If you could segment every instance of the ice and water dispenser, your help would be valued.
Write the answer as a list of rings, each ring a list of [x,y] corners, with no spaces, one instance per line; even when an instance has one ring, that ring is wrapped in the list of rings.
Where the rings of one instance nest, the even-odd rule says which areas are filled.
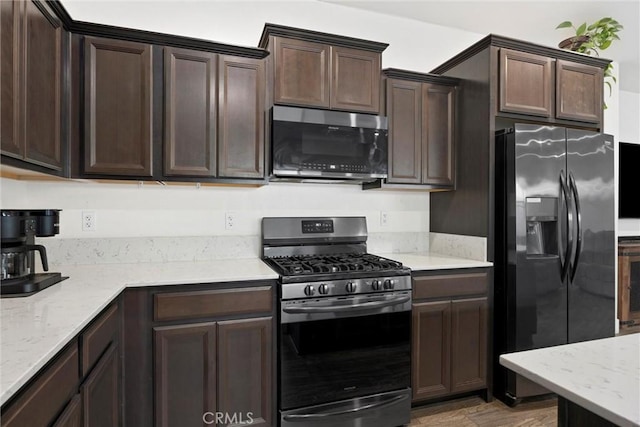
[[[558,199],[554,197],[527,197],[525,202],[526,222],[526,241],[527,255],[538,256],[558,256]]]

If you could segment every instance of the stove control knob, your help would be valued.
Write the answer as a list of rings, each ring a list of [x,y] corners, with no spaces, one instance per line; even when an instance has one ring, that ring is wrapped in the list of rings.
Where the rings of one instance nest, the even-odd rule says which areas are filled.
[[[349,293],[353,293],[356,291],[357,287],[357,285],[356,284],[352,282],[348,282],[346,285],[346,291]]]
[[[304,289],[304,291],[305,295],[309,296],[313,296],[315,294],[315,290],[313,286],[314,285],[307,285]]]
[[[373,280],[372,283],[372,289],[378,291],[376,290],[380,290],[382,286],[381,287],[381,282],[378,280]]]
[[[392,279],[388,279],[384,281],[384,288],[388,290],[390,290],[394,289],[395,285],[395,280]]]
[[[329,293],[329,286],[326,284],[321,284],[318,289],[319,293],[325,295]]]

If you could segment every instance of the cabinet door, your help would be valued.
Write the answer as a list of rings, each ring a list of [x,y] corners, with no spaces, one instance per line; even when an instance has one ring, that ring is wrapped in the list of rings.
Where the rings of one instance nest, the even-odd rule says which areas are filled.
[[[505,49],[500,49],[500,84],[499,107],[500,111],[548,117],[552,117],[553,71],[553,60],[547,57]]]
[[[424,84],[422,91],[422,183],[447,186],[453,187],[455,175],[455,122],[455,87],[430,84]]]
[[[142,177],[150,177],[152,169],[151,155],[152,135],[152,92],[151,45],[99,38],[87,37],[85,41],[85,106],[85,153],[84,172],[90,174],[123,175]]]
[[[247,414],[251,412],[252,426],[269,427],[273,425],[272,414],[272,317],[254,319],[219,322],[219,411],[228,414],[236,414],[238,418],[236,423],[218,425],[240,426],[247,423]]]
[[[601,121],[603,110],[603,70],[600,68],[571,62],[562,60],[558,60],[556,64],[556,114],[557,118],[597,123]]]
[[[11,404],[7,409],[3,408],[2,417],[2,427],[48,426],[53,423],[58,415],[77,392],[79,379],[79,363],[77,342],[75,342],[66,350],[48,367],[42,372],[38,374],[34,380]]]
[[[112,345],[105,353],[85,381],[81,389],[83,403],[84,421],[84,427],[103,426],[105,427],[110,426],[118,427],[119,423],[119,388],[118,357],[117,346]]]
[[[332,73],[330,97],[330,108],[340,110],[359,111],[373,113],[379,113],[380,95],[381,53],[333,46],[331,50],[332,54]]]
[[[21,2],[11,1],[0,3],[0,38],[2,42],[0,68],[0,87],[1,113],[0,131],[2,153],[31,163],[58,171],[62,169],[61,124],[62,47],[62,29],[60,21],[42,1],[27,1]]]
[[[24,158],[24,144],[19,132],[20,90],[19,92],[20,75],[19,68],[23,50],[20,30],[22,23],[20,18],[25,2],[7,1],[0,1],[0,122],[0,137],[2,154],[20,158]]]
[[[330,47],[327,45],[299,40],[275,37],[274,44],[275,77],[274,88],[274,104],[290,104],[314,107],[329,108],[330,104]]]
[[[219,62],[218,79],[219,100],[218,107],[218,145],[219,149],[218,158],[218,176],[223,177],[250,178],[264,178],[264,123],[266,109],[265,104],[265,69],[263,60],[225,56],[220,56]]]
[[[216,80],[216,55],[212,53],[166,47],[164,51],[165,75],[165,128],[164,151],[164,174],[171,176],[201,176],[212,177],[216,175]]]
[[[414,304],[412,308],[412,400],[417,401],[429,398],[448,394],[450,390],[451,367],[450,362],[450,344],[451,340],[450,327],[450,321],[451,301],[433,302]]]
[[[421,83],[401,80],[388,79],[386,84],[387,114],[389,121],[389,172],[387,181],[391,183],[421,183],[421,154],[422,150],[421,139],[421,112],[422,104]]]
[[[203,417],[206,412],[216,413],[216,323],[200,323],[195,324],[159,327],[154,328],[155,396],[155,417],[157,426],[168,427],[194,426],[203,425]]]
[[[62,32],[61,23],[46,6],[39,2],[27,1],[25,5],[24,30],[25,38],[24,81],[23,79],[25,97],[24,116],[21,126],[24,126],[25,148],[25,159],[30,162],[57,170],[61,169],[62,165],[61,150],[61,114]]]
[[[451,329],[452,354],[451,371],[451,392],[454,393],[484,388],[486,384],[487,352],[487,298],[477,298],[473,299],[457,300],[452,302]]]
[[[53,425],[53,427],[82,427],[82,416],[81,395],[79,394],[72,399],[63,412],[56,421]]]

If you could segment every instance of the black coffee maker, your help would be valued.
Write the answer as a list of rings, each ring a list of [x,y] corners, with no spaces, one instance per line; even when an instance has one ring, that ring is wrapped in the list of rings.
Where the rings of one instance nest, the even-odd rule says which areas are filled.
[[[59,233],[59,210],[2,210],[0,214],[1,228],[1,267],[0,296],[4,297],[13,296],[28,296],[65,279],[61,274],[48,272],[48,264],[45,246],[35,244],[35,237],[48,237]],[[35,273],[35,252],[39,253],[43,268],[46,273]]]

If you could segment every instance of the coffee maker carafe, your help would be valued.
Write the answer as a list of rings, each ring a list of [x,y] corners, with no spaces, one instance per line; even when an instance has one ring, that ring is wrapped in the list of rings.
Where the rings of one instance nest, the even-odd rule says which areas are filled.
[[[45,246],[35,244],[35,237],[48,237],[59,233],[59,210],[2,210],[0,214],[1,228],[1,253],[0,296],[25,296],[30,295],[65,279],[61,274],[48,272],[48,264]],[[44,273],[36,273],[35,252],[39,253]]]

